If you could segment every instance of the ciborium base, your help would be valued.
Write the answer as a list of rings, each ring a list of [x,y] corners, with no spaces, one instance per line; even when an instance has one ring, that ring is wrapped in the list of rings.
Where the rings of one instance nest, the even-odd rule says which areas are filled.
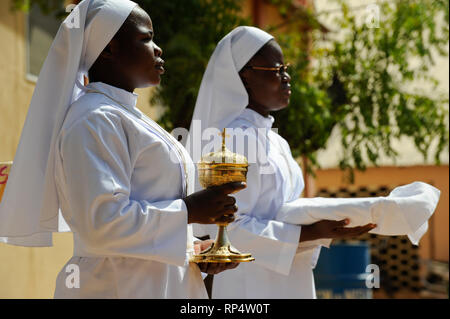
[[[204,251],[197,255],[191,257],[190,261],[196,263],[232,263],[249,262],[255,260],[249,253],[241,253],[235,248],[230,244],[226,231],[226,225],[219,225],[218,233],[215,241],[213,245]]]

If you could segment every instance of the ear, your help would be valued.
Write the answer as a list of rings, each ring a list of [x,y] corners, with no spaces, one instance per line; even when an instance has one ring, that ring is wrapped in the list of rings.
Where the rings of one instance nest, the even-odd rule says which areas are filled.
[[[114,55],[115,49],[114,51],[115,46],[114,39],[110,41],[103,50],[100,55],[101,58],[108,60],[112,59]]]
[[[249,72],[248,74],[248,69],[244,69],[246,68],[240,70],[239,75],[243,84],[247,91],[248,91],[248,78]]]

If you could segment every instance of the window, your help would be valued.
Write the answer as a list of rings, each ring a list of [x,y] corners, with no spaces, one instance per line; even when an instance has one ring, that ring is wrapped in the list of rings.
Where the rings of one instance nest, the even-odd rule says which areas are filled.
[[[54,13],[44,14],[38,6],[35,3],[30,9],[28,16],[26,30],[27,34],[26,38],[27,44],[27,78],[33,81],[36,81],[49,49],[58,30],[61,20],[55,17]]]

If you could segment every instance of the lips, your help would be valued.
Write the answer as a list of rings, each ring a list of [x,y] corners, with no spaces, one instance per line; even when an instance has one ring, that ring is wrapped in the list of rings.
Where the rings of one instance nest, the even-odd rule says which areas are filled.
[[[290,97],[291,93],[292,93],[291,89],[291,85],[288,83],[282,83],[281,88],[282,94],[285,96]]]
[[[165,71],[164,66],[164,62],[165,64],[164,60],[160,59],[158,59],[155,64],[155,69],[159,71],[160,74],[163,74]]]

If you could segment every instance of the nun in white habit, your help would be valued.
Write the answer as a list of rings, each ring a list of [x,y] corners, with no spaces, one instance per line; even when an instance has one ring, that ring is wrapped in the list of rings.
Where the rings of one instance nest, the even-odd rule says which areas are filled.
[[[237,266],[204,264],[200,266],[188,262],[194,248],[191,223],[213,223],[216,218],[233,219],[235,199],[227,194],[246,186],[239,184],[230,184],[212,191],[192,193],[194,188],[194,168],[188,153],[176,140],[136,107],[137,95],[133,92],[136,87],[146,87],[159,84],[164,62],[161,58],[162,51],[153,41],[153,27],[149,16],[133,2],[126,0],[83,0],[71,13],[61,25],[41,71],[30,105],[28,114],[0,208],[0,239],[7,244],[27,246],[52,246],[52,232],[74,231],[74,255],[61,270],[56,280],[55,298],[207,298],[200,271],[215,273]],[[73,282],[68,276],[77,267],[79,271],[79,282]],[[82,79],[90,75],[90,84],[84,87]]]
[[[204,154],[219,146],[216,135],[211,135],[211,128],[217,131],[227,128],[227,147],[234,152],[244,154],[248,159],[250,165],[247,177],[247,188],[236,194],[238,210],[235,221],[228,226],[228,234],[233,245],[241,251],[252,253],[256,261],[241,264],[237,269],[214,276],[212,298],[316,298],[313,271],[318,259],[321,246],[328,247],[333,238],[354,237],[367,232],[385,235],[407,235],[415,245],[427,229],[427,221],[434,211],[440,195],[439,190],[427,184],[419,182],[396,188],[388,197],[347,199],[309,198],[299,198],[304,188],[302,171],[292,156],[288,142],[272,130],[274,119],[269,113],[287,107],[290,95],[290,81],[281,49],[271,35],[257,28],[243,26],[233,30],[219,42],[209,62],[202,81],[186,146],[195,162]],[[194,235],[215,237],[217,227],[212,225],[194,225]],[[200,187],[197,180],[196,187]]]

